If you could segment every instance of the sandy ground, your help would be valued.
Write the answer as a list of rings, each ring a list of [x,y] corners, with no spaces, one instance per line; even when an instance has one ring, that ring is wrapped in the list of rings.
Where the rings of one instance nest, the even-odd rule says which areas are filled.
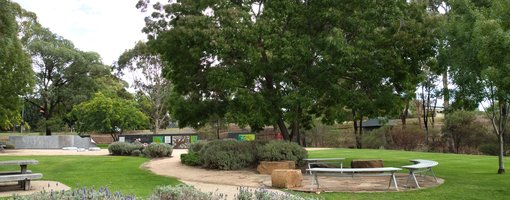
[[[16,149],[12,150],[4,150],[6,151],[0,153],[0,156],[30,156],[51,155],[78,155],[95,156],[99,156],[108,155],[109,153],[107,149],[102,149],[99,151],[87,151],[79,152],[75,150],[65,150],[57,149],[53,150],[43,149]]]
[[[172,154],[173,157],[161,159],[154,159],[144,165],[144,168],[146,168],[158,175],[174,177],[178,178],[184,183],[192,185],[203,192],[222,193],[227,195],[228,199],[233,199],[234,195],[238,193],[239,187],[247,187],[251,189],[257,189],[262,188],[267,189],[272,192],[283,193],[282,191],[271,189],[264,183],[270,182],[270,175],[262,175],[257,173],[253,170],[238,170],[232,171],[210,170],[194,167],[187,166],[180,163],[180,154],[188,152],[187,150],[175,149]]]
[[[57,191],[68,190],[71,188],[61,183],[53,181],[32,181],[31,184],[31,189],[27,191],[22,190],[15,182],[9,183],[1,183],[0,186],[0,197],[8,197],[13,196],[13,193],[16,193],[18,195],[28,195],[43,191]]]

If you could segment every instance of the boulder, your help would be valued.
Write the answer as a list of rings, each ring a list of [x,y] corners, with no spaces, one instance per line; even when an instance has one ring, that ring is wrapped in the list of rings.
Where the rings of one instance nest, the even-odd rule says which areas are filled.
[[[383,162],[383,160],[352,160],[351,163],[351,168],[380,168],[384,167]],[[381,173],[379,172],[365,172],[368,173]]]
[[[291,188],[300,187],[302,184],[303,178],[302,174],[300,170],[292,169],[274,169],[271,175],[271,179],[272,187],[279,188]]]
[[[259,165],[257,167],[257,171],[261,174],[266,174],[271,175],[273,170],[278,169],[295,169],[295,162],[293,161],[261,161]]]

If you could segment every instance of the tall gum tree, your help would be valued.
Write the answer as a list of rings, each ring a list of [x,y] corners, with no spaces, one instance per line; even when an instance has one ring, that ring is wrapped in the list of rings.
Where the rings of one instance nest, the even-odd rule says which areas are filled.
[[[508,111],[510,100],[510,80],[508,76],[510,69],[510,30],[509,20],[510,6],[507,1],[502,0],[486,1],[479,1],[459,0],[450,2],[452,6],[450,24],[451,28],[449,32],[451,35],[449,42],[453,73],[452,78],[458,89],[455,92],[456,98],[461,101],[453,103],[461,108],[472,108],[482,101],[487,101],[491,107],[485,107],[485,112],[490,120],[493,128],[493,131],[497,137],[499,150],[498,157],[498,174],[505,174],[504,161],[505,150],[504,145],[505,143],[504,138],[507,133]]]
[[[135,47],[133,49],[127,50],[120,56],[116,66],[117,71],[121,72],[124,70],[131,70],[132,72],[139,73],[143,76],[135,78],[134,86],[142,96],[138,97],[141,99],[147,99],[148,104],[145,107],[145,111],[150,120],[152,125],[153,133],[157,134],[160,127],[164,120],[168,118],[167,114],[168,112],[167,102],[171,88],[170,81],[163,76],[163,63],[157,53],[151,51],[146,44],[140,41],[136,43]]]

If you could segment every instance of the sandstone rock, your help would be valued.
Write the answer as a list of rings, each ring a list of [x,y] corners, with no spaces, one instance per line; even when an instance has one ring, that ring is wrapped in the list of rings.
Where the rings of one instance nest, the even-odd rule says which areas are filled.
[[[295,162],[293,161],[261,161],[259,165],[257,167],[257,171],[261,174],[266,174],[271,175],[273,170],[278,169],[295,169]]]
[[[279,188],[289,188],[300,187],[302,184],[303,178],[302,174],[300,170],[290,169],[276,169],[272,171],[271,177],[272,187]]]

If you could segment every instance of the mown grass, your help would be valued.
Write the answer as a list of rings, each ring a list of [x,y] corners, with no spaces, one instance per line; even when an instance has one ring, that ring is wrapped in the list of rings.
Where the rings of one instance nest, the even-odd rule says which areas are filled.
[[[148,158],[138,157],[110,156],[1,156],[0,160],[15,160],[34,159],[39,161],[38,165],[28,166],[28,169],[38,173],[43,173],[43,179],[48,180],[58,181],[72,187],[83,187],[83,186],[99,188],[101,186],[108,186],[111,191],[119,191],[125,194],[133,194],[139,197],[148,197],[155,187],[159,185],[174,185],[180,183],[177,179],[156,175],[151,172],[140,167],[143,163],[148,161]],[[13,170],[19,170],[19,166],[1,166],[0,171]]]
[[[424,199],[428,200],[433,199],[489,199],[493,200],[498,199],[510,199],[510,175],[506,174],[496,174],[498,167],[497,157],[493,156],[468,155],[414,152],[383,150],[330,149],[332,150],[310,151],[309,156],[313,158],[344,157],[348,159],[343,163],[349,166],[352,159],[383,159],[385,166],[397,167],[409,164],[408,159],[428,159],[438,161],[440,164],[433,169],[439,177],[445,179],[445,183],[435,188],[423,189],[417,191],[397,192],[365,193],[324,193],[317,196],[329,199]],[[510,159],[507,157],[504,162],[510,163]]]

